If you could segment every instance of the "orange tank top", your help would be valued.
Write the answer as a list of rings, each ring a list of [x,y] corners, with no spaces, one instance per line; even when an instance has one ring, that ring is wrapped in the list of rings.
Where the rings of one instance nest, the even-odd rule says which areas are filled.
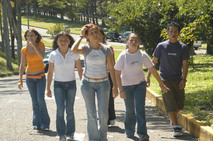
[[[45,67],[42,59],[40,58],[39,57],[36,53],[34,54],[29,54],[28,49],[27,51],[27,47],[23,47],[21,51],[21,52],[25,54],[27,61],[26,73],[27,71],[34,72],[32,71],[36,72],[44,70]],[[39,50],[42,46],[44,46],[43,42],[39,42],[38,45]]]

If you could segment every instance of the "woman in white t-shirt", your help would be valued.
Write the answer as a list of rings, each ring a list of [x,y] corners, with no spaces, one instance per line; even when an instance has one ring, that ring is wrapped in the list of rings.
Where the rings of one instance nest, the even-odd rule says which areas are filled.
[[[75,64],[80,78],[81,80],[82,74],[82,68],[80,58],[81,57],[77,54],[72,53],[70,49],[74,41],[73,37],[69,35],[70,34],[63,31],[62,31],[58,33],[54,39],[53,44],[53,50],[55,50],[50,53],[49,60],[49,65],[47,77],[47,93],[46,93],[48,97],[52,97],[52,94],[50,89],[51,81],[52,83],[53,72],[55,72],[54,81],[54,91],[55,99],[57,107],[56,120],[56,127],[58,136],[60,141],[65,141],[67,137],[67,140],[74,140],[75,125],[74,108],[74,104],[76,92]],[[64,111],[66,109],[67,118],[65,123],[64,116]]]
[[[92,24],[88,24],[82,27],[82,37],[75,42],[71,49],[75,53],[84,55],[85,68],[83,73],[83,77],[81,83],[81,88],[82,94],[84,98],[87,111],[87,121],[88,141],[107,141],[107,136],[108,124],[107,126],[108,118],[108,110],[109,96],[110,86],[108,78],[108,72],[107,67],[111,75],[112,80],[113,84],[113,95],[115,98],[118,94],[113,63],[113,57],[110,48],[106,45],[100,43],[99,38],[99,29],[96,25]],[[88,40],[88,44],[79,47],[81,41],[84,36]],[[97,116],[95,99],[97,95],[99,122],[99,127],[97,121]]]
[[[149,139],[147,132],[145,113],[145,105],[146,87],[146,83],[143,69],[142,67],[143,65],[150,70],[150,71],[153,75],[158,81],[160,85],[160,86],[164,92],[168,91],[168,90],[163,83],[160,78],[152,62],[146,53],[139,50],[139,39],[137,35],[133,33],[132,32],[127,39],[126,46],[127,44],[127,49],[120,54],[115,65],[116,75],[117,84],[120,91],[120,97],[124,99],[126,110],[125,115],[125,119],[124,123],[125,125],[125,132],[128,138],[129,137],[134,137],[136,121],[138,125],[137,128],[137,133],[140,139],[140,141],[148,141]]]

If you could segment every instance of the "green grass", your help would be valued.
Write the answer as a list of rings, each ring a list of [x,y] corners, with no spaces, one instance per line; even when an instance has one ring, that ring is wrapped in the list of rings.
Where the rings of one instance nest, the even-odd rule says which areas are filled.
[[[73,22],[66,20],[62,20],[58,18],[53,18],[42,16],[29,16],[29,24],[32,26],[44,28],[48,29],[48,28],[52,27],[57,23],[64,23],[64,24],[69,26],[71,30],[70,29],[71,33],[73,33],[80,34],[81,28],[84,24],[81,24]],[[28,25],[26,24],[28,24],[27,20],[27,16],[22,16],[22,24]]]
[[[114,48],[112,49],[122,50],[126,49],[126,48],[125,44],[124,46],[120,45],[110,45]]]
[[[200,46],[202,47],[198,47],[202,49],[207,49],[207,45],[208,44],[204,43]]]
[[[186,95],[185,106],[184,108],[184,112],[189,114],[193,116],[197,119],[208,125],[213,127],[213,84],[213,72],[213,56],[211,55],[195,55],[194,58],[194,68],[190,65],[187,79],[187,83],[185,91]],[[150,88],[154,91],[159,94],[161,94],[161,92],[157,82],[153,76],[151,76],[151,86]]]
[[[52,42],[50,42],[44,39],[40,40],[43,42],[46,47],[52,47]]]
[[[11,71],[7,69],[7,65],[6,62],[7,64],[5,57],[6,59],[6,57],[5,53],[4,53],[0,51],[0,77],[5,76],[13,75],[14,74],[18,74],[18,72],[19,72],[17,63],[16,59],[12,59],[12,66],[14,70],[12,71]]]
[[[114,50],[115,61],[116,59],[117,61],[117,59],[119,55],[122,51],[118,50]]]

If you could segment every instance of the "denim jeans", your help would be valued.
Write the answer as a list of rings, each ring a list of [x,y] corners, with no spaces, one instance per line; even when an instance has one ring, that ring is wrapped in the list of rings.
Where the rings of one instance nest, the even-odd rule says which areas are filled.
[[[44,128],[49,128],[50,123],[50,119],[48,113],[46,105],[44,98],[45,94],[46,81],[46,77],[44,75],[41,79],[31,78],[26,78],[26,83],[31,96],[33,111],[33,127]]]
[[[54,93],[57,107],[56,120],[56,126],[57,134],[60,136],[66,135],[67,136],[74,136],[75,128],[75,124],[74,109],[74,104],[76,93],[76,81],[74,80],[75,81],[63,82],[54,81]],[[64,111],[66,108],[66,119],[67,121],[65,126]]]
[[[107,136],[108,124],[107,126],[108,118],[108,105],[109,101],[110,85],[108,79],[107,81],[97,82],[88,82],[87,80],[83,79],[82,78],[81,84],[81,88],[82,94],[84,98],[87,111],[87,125],[88,137],[89,141],[107,141]],[[95,95],[97,95],[99,122],[99,127],[98,127],[96,110],[95,97]]]
[[[132,137],[134,136],[135,130],[136,120],[137,122],[137,133],[140,138],[147,136],[148,138],[147,131],[146,123],[145,110],[145,106],[146,88],[146,82],[144,81],[140,83],[140,84],[128,86],[123,86],[123,88],[125,92],[127,95],[126,99],[124,100],[126,109],[125,116],[125,122],[124,120],[125,127],[125,131],[127,136]],[[136,114],[135,112],[136,110]]]
[[[110,84],[110,91],[109,102],[109,106],[108,110],[109,114],[108,125],[110,124],[110,120],[115,120],[116,118],[114,106],[114,99],[112,93],[113,83],[111,79],[110,73],[108,73],[108,76]]]

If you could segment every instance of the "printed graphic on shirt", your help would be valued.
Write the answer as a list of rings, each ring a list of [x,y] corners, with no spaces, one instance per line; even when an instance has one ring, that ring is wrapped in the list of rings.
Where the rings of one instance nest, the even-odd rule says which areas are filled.
[[[172,56],[176,56],[178,54],[176,53],[168,53],[168,55]]]
[[[138,60],[136,61],[131,62],[131,64],[138,64],[140,62]]]

